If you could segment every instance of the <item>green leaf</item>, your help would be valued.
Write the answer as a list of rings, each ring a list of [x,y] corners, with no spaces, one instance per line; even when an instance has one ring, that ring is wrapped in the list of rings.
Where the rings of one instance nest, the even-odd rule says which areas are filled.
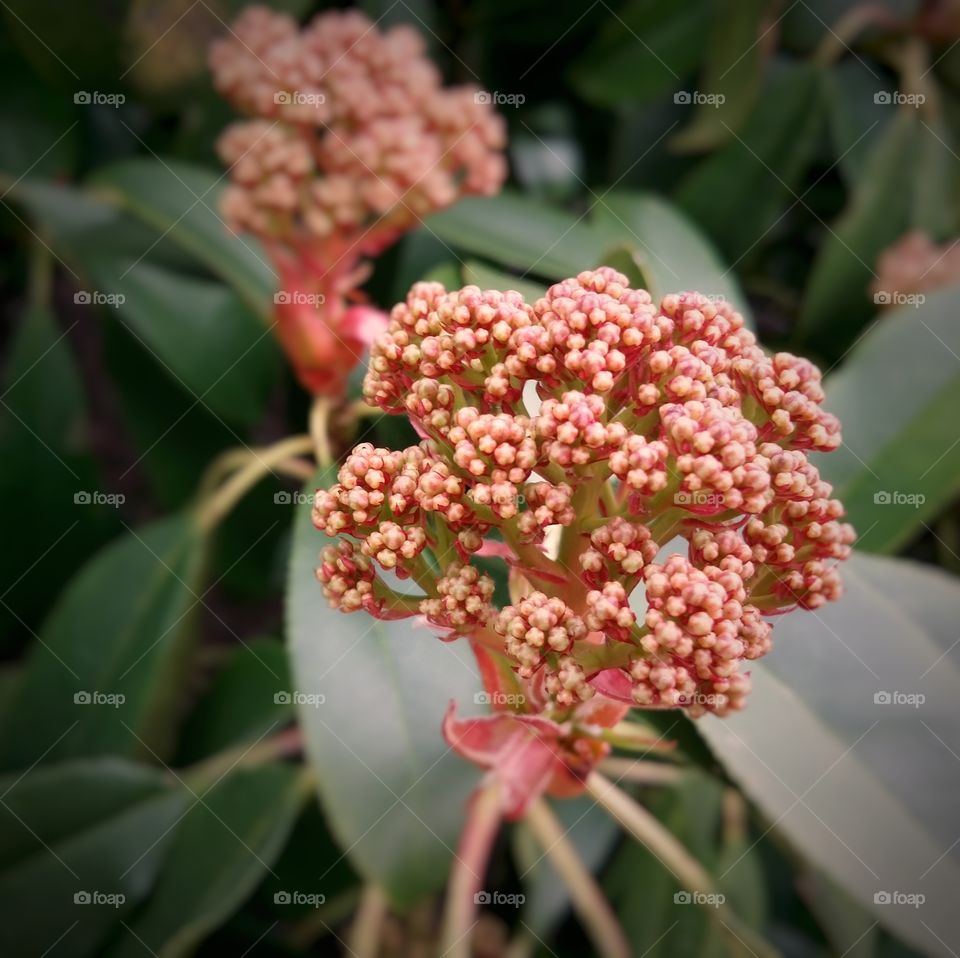
[[[827,407],[842,419],[844,446],[817,462],[825,478],[833,484],[861,538],[860,547],[873,552],[892,552],[906,543],[942,510],[960,488],[960,443],[956,443],[956,412],[960,405],[960,326],[955,322],[960,304],[960,288],[953,287],[928,293],[925,302],[916,308],[907,306],[885,313],[855,347],[841,369],[826,379]]]
[[[0,471],[0,500],[7,505],[4,520],[4,548],[0,554],[0,581],[4,582],[0,619],[5,634],[33,627],[70,576],[70,571],[120,527],[115,509],[93,505],[78,510],[73,498],[77,492],[100,489],[96,466],[87,449],[87,411],[83,386],[69,347],[69,328],[61,328],[50,309],[39,304],[27,309],[12,336],[7,364],[4,370],[0,424],[0,457],[11,466]]]
[[[721,0],[715,7],[698,93],[723,98],[716,102],[699,103],[689,125],[670,139],[670,146],[679,151],[697,152],[717,148],[728,140],[749,115],[760,89],[764,52],[764,21],[768,8],[767,0]]]
[[[123,296],[117,311],[167,374],[194,398],[231,423],[249,424],[259,419],[279,371],[279,353],[270,332],[232,290],[217,283],[179,275],[150,263],[92,256],[90,265],[100,290]]]
[[[681,4],[666,0],[631,0],[618,11],[607,8],[611,14],[596,39],[577,61],[572,72],[573,85],[584,98],[595,104],[607,106],[628,102],[649,101],[681,87],[683,78],[692,73],[701,60],[708,41],[711,6],[706,0],[694,0]]]
[[[854,189],[861,177],[866,175],[869,158],[887,126],[895,118],[889,105],[875,102],[876,93],[889,92],[878,79],[877,74],[864,62],[856,58],[847,58],[832,66],[824,76],[828,109],[828,121],[838,166],[849,186]]]
[[[548,938],[569,907],[570,899],[566,886],[539,844],[522,823],[515,832],[513,845],[526,897],[521,919],[540,940]],[[616,822],[587,795],[577,798],[551,803],[567,837],[588,869],[595,872],[603,865],[620,833]]]
[[[960,613],[960,584],[941,575],[925,589],[924,600],[931,610],[903,611],[897,598],[918,572],[916,565],[888,558],[856,556],[844,566],[845,598],[812,614],[800,612],[779,619],[775,628],[776,647],[764,661],[751,664],[754,687],[746,710],[727,719],[703,718],[699,727],[717,755],[755,803],[805,858],[835,881],[893,933],[925,955],[945,955],[957,932],[954,889],[960,882],[954,797],[960,787],[960,765],[953,755],[959,748],[956,702],[960,699],[960,669],[933,638],[949,615],[955,623]],[[921,907],[886,902],[884,893],[926,896]]]
[[[873,313],[869,289],[879,254],[910,228],[924,228],[938,237],[946,235],[956,217],[952,202],[955,162],[942,134],[929,125],[916,108],[900,107],[897,115],[884,131],[866,165],[847,206],[826,237],[815,262],[798,324],[802,334],[841,352]]]
[[[491,198],[465,198],[449,209],[433,215],[425,221],[426,227],[442,239],[465,252],[490,259],[526,274],[553,279],[562,279],[601,264],[598,258],[602,252],[591,230],[579,217],[514,193],[506,192]]]
[[[814,158],[823,117],[821,70],[814,64],[784,65],[765,86],[761,96],[742,130],[736,133],[729,144],[697,166],[681,184],[676,195],[679,204],[713,239],[734,265],[758,247],[765,236],[773,230],[792,206],[802,204],[797,195],[803,175]]]
[[[63,952],[79,958],[100,953],[103,939],[149,892],[167,847],[172,828],[186,805],[187,794],[160,771],[113,759],[94,759],[35,769],[23,777],[18,773],[0,780],[2,834],[0,876],[0,947],[6,955],[41,954],[63,938]],[[93,900],[95,895],[123,895],[120,907]],[[85,894],[91,897],[89,904],[73,896]]]
[[[312,526],[309,505],[298,506],[288,584],[286,626],[294,679],[301,703],[299,714],[309,756],[317,775],[319,793],[333,832],[354,866],[367,880],[377,881],[398,906],[408,905],[443,886],[463,822],[466,798],[479,779],[479,771],[447,749],[441,734],[441,719],[450,700],[455,698],[466,713],[480,686],[466,642],[442,643],[432,631],[407,620],[383,623],[360,613],[345,615],[329,608],[314,575],[319,550],[329,541]],[[319,474],[307,489],[333,484],[334,473]]]
[[[292,704],[286,700],[291,686],[286,652],[282,644],[275,639],[255,638],[233,651],[228,661],[215,678],[209,690],[186,722],[182,736],[183,745],[182,764],[188,764],[242,742],[255,742],[269,729],[287,721],[293,714]]]
[[[202,539],[190,516],[173,516],[122,536],[88,561],[53,608],[31,650],[13,707],[0,737],[0,764],[5,768],[25,767],[35,762],[109,753],[128,755],[167,751],[179,692],[179,672],[187,646],[189,613],[201,602],[197,592],[202,561]]]
[[[97,173],[91,183],[102,192],[105,198],[150,225],[159,233],[169,232],[170,238],[189,252],[237,291],[250,308],[269,323],[272,315],[272,297],[277,285],[275,273],[259,243],[247,236],[238,237],[228,231],[220,215],[218,205],[226,174],[171,159],[136,158],[119,163]]]
[[[750,308],[731,269],[726,269],[712,244],[684,214],[669,202],[652,194],[627,192],[610,192],[599,200],[592,210],[592,222],[609,249],[619,244],[632,251],[637,258],[639,267],[648,279],[651,293],[658,298],[670,292],[696,290],[705,294],[725,297],[751,323]]]
[[[146,950],[160,958],[178,958],[191,954],[196,946],[231,915],[255,889],[280,854],[309,789],[302,772],[290,765],[272,764],[258,768],[239,769],[227,775],[196,801],[177,827],[151,897],[130,923],[130,933],[120,936],[115,946],[108,951],[109,958],[139,958]]]

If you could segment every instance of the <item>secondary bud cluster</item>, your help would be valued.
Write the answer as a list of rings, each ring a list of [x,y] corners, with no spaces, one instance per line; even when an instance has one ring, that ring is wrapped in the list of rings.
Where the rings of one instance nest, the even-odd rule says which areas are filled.
[[[357,537],[360,555],[416,581],[425,594],[416,610],[405,596],[380,610],[419,612],[447,634],[467,634],[487,650],[496,646],[520,678],[545,691],[550,709],[563,713],[596,693],[638,706],[724,713],[742,707],[750,684],[743,666],[771,648],[769,616],[796,608],[815,608],[841,594],[836,562],[847,557],[855,534],[807,453],[832,451],[840,442],[838,420],[822,410],[823,392],[817,367],[790,354],[766,355],[731,305],[692,292],[668,296],[659,303],[604,266],[556,284],[532,304],[516,292],[485,291],[471,286],[450,293],[437,283],[418,283],[392,312],[389,327],[374,343],[364,389],[368,402],[412,418],[424,441],[398,453],[360,445],[343,465],[337,486],[317,494],[314,522],[326,532]],[[477,563],[504,557],[510,568],[511,604],[495,609],[493,584]],[[330,602],[345,611],[357,606],[353,594],[327,587]],[[685,551],[659,555],[678,536],[687,541]]]
[[[451,204],[464,194],[495,194],[505,178],[504,124],[471,86],[444,88],[438,71],[425,55],[423,38],[409,25],[382,30],[360,11],[331,11],[317,16],[302,30],[291,16],[258,6],[245,9],[226,36],[211,45],[210,62],[216,89],[251,120],[229,126],[217,146],[232,175],[220,206],[231,229],[256,234],[270,254],[280,278],[278,330],[304,385],[315,392],[336,392],[375,332],[369,312],[346,306],[365,277],[361,258],[379,253],[428,214]]]

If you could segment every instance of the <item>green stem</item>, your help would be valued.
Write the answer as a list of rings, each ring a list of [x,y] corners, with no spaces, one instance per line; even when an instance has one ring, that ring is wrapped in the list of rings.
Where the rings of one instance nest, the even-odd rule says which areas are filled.
[[[600,958],[631,958],[631,948],[607,899],[566,835],[566,831],[544,799],[538,797],[531,805],[526,817],[526,823],[544,852],[544,856],[551,862],[569,891],[572,903]]]

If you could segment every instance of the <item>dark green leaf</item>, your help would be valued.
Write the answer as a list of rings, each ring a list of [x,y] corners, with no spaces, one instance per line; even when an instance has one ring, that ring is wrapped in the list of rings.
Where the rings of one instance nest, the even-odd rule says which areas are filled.
[[[201,795],[179,823],[150,899],[130,922],[129,933],[120,935],[115,946],[107,952],[113,958],[139,958],[146,950],[160,958],[178,958],[191,954],[197,945],[239,907],[269,871],[281,851],[309,789],[302,772],[293,766],[273,764],[258,768],[235,770]]]
[[[13,774],[0,782],[3,799],[0,818],[3,822],[3,864],[0,873],[0,948],[8,955],[40,955],[62,940],[63,953],[80,958],[100,953],[103,939],[150,890],[176,822],[187,803],[188,794],[160,772],[112,759],[97,759],[35,769],[24,776]],[[123,896],[112,905],[99,896]]]
[[[191,516],[173,516],[137,531],[133,529],[89,560],[50,613],[33,648],[0,740],[0,760],[5,768],[25,767],[35,762],[108,753],[132,755],[169,750],[170,716],[175,713],[190,612],[199,604],[198,579],[202,563],[202,540]]]
[[[190,763],[242,742],[255,741],[270,729],[285,723],[293,714],[293,704],[287,700],[290,688],[289,668],[285,651],[281,643],[274,639],[258,638],[249,641],[234,651],[184,726],[182,763]]]
[[[226,174],[170,159],[138,158],[117,164],[98,173],[93,182],[105,197],[155,229],[158,234],[169,231],[170,238],[188,251],[236,290],[253,310],[269,323],[272,313],[272,297],[277,285],[275,274],[259,244],[249,236],[237,237],[227,230],[218,209],[219,200]]]
[[[710,4],[702,0],[679,4],[666,0],[630,0],[617,11],[608,8],[611,14],[596,39],[578,60],[572,72],[573,84],[583,97],[594,103],[605,106],[632,101],[647,101],[681,88],[684,77],[692,73],[702,57],[709,36]]]
[[[676,195],[679,205],[707,231],[734,265],[760,245],[763,239],[782,219],[792,206],[804,203],[797,197],[803,175],[813,159],[823,118],[821,70],[813,64],[785,65],[767,84],[757,104],[742,130],[735,133],[731,142],[698,166],[682,183]]]
[[[861,536],[860,547],[873,552],[889,552],[903,545],[937,515],[960,489],[960,444],[956,440],[956,412],[960,405],[960,327],[956,321],[960,301],[960,288],[954,287],[929,293],[924,303],[917,307],[907,306],[885,313],[860,341],[840,370],[827,378],[827,407],[841,418],[845,445],[819,462],[822,473],[832,484]]]

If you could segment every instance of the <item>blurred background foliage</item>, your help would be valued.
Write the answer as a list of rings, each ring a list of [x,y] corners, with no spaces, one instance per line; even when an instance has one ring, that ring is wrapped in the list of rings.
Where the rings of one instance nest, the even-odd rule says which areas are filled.
[[[244,4],[235,0],[103,0],[85,4],[8,0],[0,36],[0,282],[3,291],[2,510],[0,765],[0,940],[7,955],[71,954],[334,955],[360,897],[360,874],[382,881],[407,911],[391,920],[390,954],[426,954],[437,893],[475,773],[444,762],[443,778],[408,796],[407,787],[443,750],[435,712],[416,710],[389,627],[350,653],[367,624],[328,616],[310,573],[317,546],[301,507],[301,534],[291,532],[296,481],[264,479],[211,537],[189,512],[208,463],[238,445],[262,446],[303,429],[309,408],[267,331],[275,280],[252,239],[228,236],[216,208],[224,178],[213,145],[232,113],[211,89],[205,49]],[[849,744],[870,721],[844,707],[859,676],[833,677],[832,632],[890,680],[944,657],[956,639],[960,466],[960,285],[931,291],[922,305],[880,311],[871,289],[880,252],[913,228],[944,244],[959,235],[960,7],[954,3],[753,0],[509,0],[369,0],[358,5],[385,24],[407,21],[421,29],[447,78],[524,99],[502,109],[509,125],[511,184],[500,198],[467,201],[432,218],[377,261],[366,291],[386,309],[426,275],[531,290],[604,261],[658,293],[690,287],[737,302],[767,345],[811,355],[827,373],[828,406],[843,418],[846,448],[821,466],[848,506],[864,553],[905,556],[924,565],[864,556],[849,573],[852,596],[838,612],[777,628],[794,655],[764,667],[749,726],[737,719],[734,732],[785,776],[758,733],[789,700],[801,753],[820,733]],[[869,915],[869,889],[820,843],[769,826],[788,805],[755,763],[737,762],[720,726],[703,722],[704,741],[684,724],[671,730],[692,770],[676,788],[643,792],[656,814],[704,860],[742,916],[791,956],[944,954],[910,916]],[[675,883],[649,854],[621,840],[587,802],[558,808],[642,954],[712,954],[723,949],[698,917],[664,945]],[[934,839],[948,846],[953,759],[890,735],[826,802],[864,798],[884,824],[911,817],[888,851]],[[491,881],[528,894],[526,912],[485,916],[483,954],[498,955],[509,929],[526,937],[529,954],[582,955],[588,949],[556,883],[520,827],[502,839]],[[276,737],[294,721],[283,609],[289,585],[287,627],[302,687],[341,650],[356,708],[305,723],[313,771],[286,761]],[[388,795],[354,772],[344,750],[370,748],[384,722],[412,727],[411,764],[395,776],[390,753],[368,757]],[[81,888],[121,891],[126,903],[77,912],[73,895]],[[397,446],[412,436],[401,421],[364,422],[365,438]],[[97,689],[125,695],[121,709],[77,709],[76,693]],[[458,672],[424,635],[418,669]],[[922,504],[879,508],[875,496],[889,489],[922,496]],[[405,835],[407,804],[443,838]],[[286,888],[325,895],[323,907],[283,903]],[[953,711],[926,717],[956,749]],[[303,18],[324,6],[292,0],[272,4]],[[932,676],[955,703],[950,659]],[[725,98],[720,106],[683,101],[690,91]],[[903,783],[920,778],[932,794],[919,796]]]

